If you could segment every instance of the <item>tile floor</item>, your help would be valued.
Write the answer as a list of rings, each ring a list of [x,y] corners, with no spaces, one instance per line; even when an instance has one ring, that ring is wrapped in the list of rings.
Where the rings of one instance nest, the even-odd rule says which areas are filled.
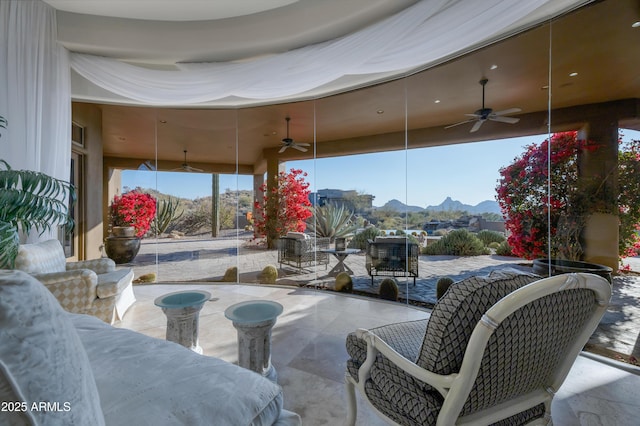
[[[153,302],[156,297],[172,292],[189,288],[208,290],[212,295],[212,300],[206,304],[200,314],[199,340],[205,355],[215,356],[231,362],[237,362],[236,330],[224,316],[225,308],[237,302],[258,299],[274,300],[282,304],[285,310],[277,321],[272,334],[272,361],[278,375],[278,381],[284,390],[285,408],[299,413],[305,425],[341,425],[346,413],[345,394],[343,380],[347,356],[344,343],[347,334],[358,327],[369,328],[389,323],[425,318],[429,312],[393,303],[305,289],[254,285],[185,285],[153,284],[133,287],[138,300],[116,326],[132,329],[151,336],[165,338],[166,317]],[[552,412],[555,424],[564,426],[583,425],[636,425],[640,416],[640,400],[637,393],[640,388],[640,369],[623,370],[615,363],[604,363],[586,356],[580,356],[554,401]],[[358,425],[385,425],[382,421],[363,403],[359,403]]]

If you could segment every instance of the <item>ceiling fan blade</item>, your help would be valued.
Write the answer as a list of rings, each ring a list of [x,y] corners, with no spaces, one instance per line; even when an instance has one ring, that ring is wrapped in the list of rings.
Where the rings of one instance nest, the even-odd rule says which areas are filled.
[[[520,118],[513,117],[493,116],[489,116],[488,119],[492,121],[514,124],[520,121]]]
[[[482,116],[481,115],[477,113],[472,113],[470,114],[463,114],[466,116],[470,117],[474,117],[478,118]]]
[[[298,150],[302,152],[306,152],[307,150],[307,148],[305,148],[297,144],[292,144],[291,147]]]
[[[497,116],[506,115],[515,113],[520,112],[521,112],[521,109],[519,108],[512,108],[495,112],[494,112],[490,115]]]
[[[303,146],[307,147],[311,145],[309,143],[305,143],[301,142],[302,143],[295,142],[294,144],[299,146]]]
[[[452,124],[445,127],[445,129],[451,128],[456,126],[472,122],[476,121],[476,119],[471,119],[467,120]]]
[[[470,131],[470,133],[475,132],[480,129],[484,121],[485,120],[479,120],[473,125]]]
[[[278,152],[279,153],[283,153],[288,147],[288,145],[283,145]]]

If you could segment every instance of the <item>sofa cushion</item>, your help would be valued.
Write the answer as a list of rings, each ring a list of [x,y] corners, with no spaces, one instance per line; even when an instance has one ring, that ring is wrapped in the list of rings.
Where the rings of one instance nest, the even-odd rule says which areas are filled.
[[[272,425],[281,413],[283,398],[281,387],[256,373],[220,359],[200,355],[178,344],[154,338],[129,330],[112,327],[97,319],[86,315],[68,314],[74,324],[90,360],[99,392],[106,425]]]
[[[406,244],[407,242],[407,237],[405,236],[376,236],[374,241],[376,242],[374,243],[382,243],[401,244]]]
[[[287,232],[286,237],[289,238],[300,239],[305,240],[309,239],[309,235],[302,232],[298,232],[291,231]]]
[[[37,280],[24,272],[0,270],[0,350],[0,401],[17,401],[25,404],[26,414],[19,416],[0,410],[0,424],[17,424],[104,425],[104,418],[100,406],[100,400],[89,361],[74,327],[54,296]],[[38,410],[41,403],[46,404],[43,410]]]
[[[62,272],[66,270],[66,258],[62,246],[58,240],[52,239],[47,241],[31,244],[20,244],[18,254],[15,261],[15,268],[33,275],[37,274],[57,272]]]

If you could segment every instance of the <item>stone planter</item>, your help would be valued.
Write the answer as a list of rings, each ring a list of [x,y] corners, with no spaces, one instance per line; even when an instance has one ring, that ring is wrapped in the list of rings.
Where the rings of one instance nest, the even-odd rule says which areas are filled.
[[[105,239],[105,249],[107,256],[113,260],[117,264],[122,264],[131,262],[137,254],[140,248],[141,239],[135,236],[127,237],[110,236]]]
[[[579,261],[556,259],[535,259],[533,262],[533,273],[543,276],[549,276],[549,269],[551,269],[551,275],[557,275],[565,273],[570,273],[581,272],[590,273],[601,276],[609,281],[609,283],[612,283],[612,268],[604,265]]]
[[[134,237],[135,235],[135,228],[132,226],[113,226],[111,230],[111,235],[117,237]]]

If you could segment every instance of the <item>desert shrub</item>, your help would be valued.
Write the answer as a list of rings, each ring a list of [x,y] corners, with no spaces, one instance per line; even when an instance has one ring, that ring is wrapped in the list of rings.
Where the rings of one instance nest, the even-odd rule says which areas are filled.
[[[496,231],[486,230],[481,230],[476,234],[477,238],[481,240],[485,246],[489,246],[489,244],[495,242],[500,243],[506,240],[506,237],[501,233]]]
[[[385,278],[381,283],[379,289],[379,294],[380,298],[393,301],[397,301],[399,292],[397,283],[394,279],[390,278]]]
[[[426,255],[445,255],[468,256],[474,256],[478,255],[489,254],[489,250],[484,245],[475,235],[464,229],[459,229],[450,232],[435,243],[427,246],[424,251]]]
[[[222,279],[223,282],[237,282],[238,280],[238,268],[234,266],[227,269]]]
[[[260,282],[264,284],[275,284],[278,277],[278,271],[276,267],[272,265],[268,265],[263,268],[263,269],[260,275]]]
[[[356,248],[362,250],[366,249],[366,244],[367,240],[373,240],[377,236],[381,234],[380,230],[373,226],[369,226],[362,231],[354,235],[354,236],[349,243],[349,248]]]
[[[499,248],[501,243],[493,241],[486,246],[491,249],[496,250]]]
[[[444,236],[448,234],[449,232],[448,230],[444,229],[436,229],[433,233],[434,236]]]
[[[219,206],[218,214],[219,212],[219,225],[220,229],[231,229],[235,228],[236,210],[235,206],[223,204]]]
[[[353,282],[351,276],[346,272],[340,272],[336,277],[335,281],[335,285],[334,290],[340,292],[346,292],[350,293],[353,289]]]
[[[203,204],[198,206],[195,210],[189,211],[179,222],[176,227],[188,235],[192,235],[208,231],[210,232],[212,224],[211,217],[212,213],[210,204]]]
[[[156,281],[156,274],[154,273],[146,273],[148,274],[144,274],[133,280],[133,283],[138,284],[147,283],[151,283]]]
[[[445,294],[448,289],[454,282],[453,278],[447,277],[442,277],[437,281],[436,286],[436,297],[438,300]]]
[[[512,249],[510,245],[509,245],[507,241],[503,241],[496,250],[496,254],[502,256],[515,256],[512,251]]]

